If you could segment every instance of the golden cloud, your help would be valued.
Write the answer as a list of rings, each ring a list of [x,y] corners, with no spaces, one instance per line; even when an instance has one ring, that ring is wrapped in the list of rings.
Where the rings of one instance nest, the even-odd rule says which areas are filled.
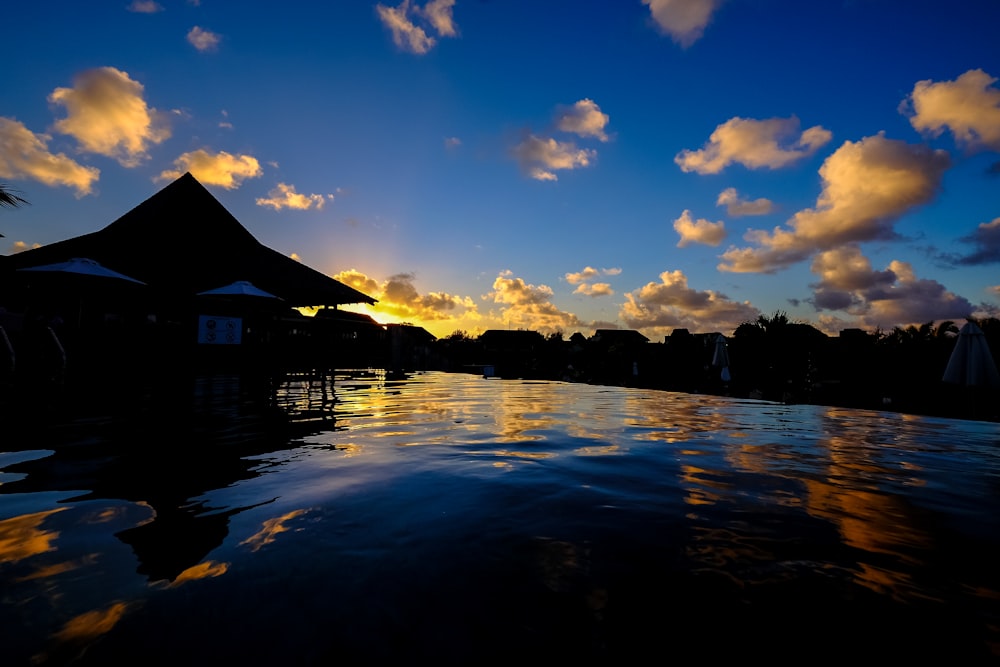
[[[900,106],[900,111],[910,115],[910,123],[917,131],[937,137],[946,130],[951,130],[957,144],[973,149],[986,149],[1000,152],[1000,89],[993,86],[998,80],[981,69],[966,71],[955,80],[935,83],[929,80],[920,81],[915,85],[912,93]]]
[[[212,154],[202,148],[182,155],[174,161],[175,170],[162,171],[157,180],[174,180],[188,171],[203,184],[220,186],[230,190],[239,187],[245,179],[261,177],[262,170],[257,159],[248,155],[232,155],[223,151]]]
[[[600,276],[600,271],[587,265],[582,271],[574,273],[568,273],[564,276],[566,281],[571,284],[576,285],[589,280],[596,278]]]
[[[376,294],[382,291],[377,281],[354,269],[349,269],[332,276],[337,280],[365,294],[375,297]]]
[[[572,142],[560,142],[552,138],[544,138],[530,135],[523,141],[513,148],[513,153],[524,171],[531,177],[537,180],[558,181],[555,170],[569,170],[589,166],[596,155],[596,151],[589,149],[580,149]]]
[[[324,207],[326,200],[333,201],[334,195],[330,194],[326,195],[314,194],[306,195],[297,192],[294,186],[283,183],[279,183],[276,188],[270,190],[267,198],[256,198],[255,203],[259,206],[273,208],[276,212],[284,209],[307,210],[314,208],[318,210]]]
[[[609,116],[601,111],[598,105],[590,99],[584,99],[576,102],[573,106],[559,109],[556,125],[559,130],[576,134],[582,137],[594,137],[603,142],[609,141],[605,129],[609,121]]]
[[[731,248],[724,253],[718,268],[724,271],[770,273],[805,259],[817,252],[828,250],[845,243],[894,238],[893,224],[904,213],[931,200],[939,191],[943,174],[951,164],[947,152],[887,139],[880,133],[857,142],[846,142],[825,161],[819,172],[824,184],[815,208],[800,210],[788,223],[789,229],[775,227],[772,231],[750,230],[744,238],[758,244],[759,248]]]
[[[764,215],[772,213],[775,209],[773,202],[765,198],[760,198],[751,201],[740,197],[736,189],[731,187],[726,189],[718,195],[716,206],[725,206],[727,214],[733,217]]]
[[[704,331],[732,331],[742,322],[755,320],[761,312],[747,302],[734,302],[725,295],[711,290],[699,291],[689,288],[686,276],[679,270],[661,272],[659,283],[650,282],[639,289],[625,295],[626,301],[619,315],[631,328],[648,330],[661,334],[669,333],[673,328],[685,328]]]
[[[483,298],[491,298],[494,302],[512,305],[523,305],[538,304],[547,302],[553,297],[553,290],[545,285],[536,286],[526,283],[523,279],[513,277],[512,271],[506,270],[498,275],[493,284],[493,291]]]
[[[415,11],[424,17],[441,36],[449,37],[453,37],[457,36],[457,28],[453,19],[453,8],[455,4],[455,0],[430,0],[423,8],[415,7]]]
[[[99,179],[100,171],[94,167],[83,166],[62,153],[54,154],[48,150],[47,143],[51,138],[46,135],[35,135],[20,122],[6,118],[0,118],[0,177],[11,179],[29,178],[50,186],[62,185],[75,188],[78,197],[91,194],[94,183]]]
[[[74,78],[74,88],[56,88],[48,98],[50,102],[64,106],[68,115],[54,124],[59,132],[74,137],[84,151],[110,157],[127,167],[134,167],[148,157],[149,146],[159,144],[171,136],[166,115],[148,107],[143,97],[144,87],[125,72],[112,67],[103,67],[84,71]]]
[[[708,143],[700,150],[683,150],[674,159],[684,172],[695,172],[701,174],[717,174],[731,164],[738,163],[750,169],[768,168],[775,169],[782,168],[812,155],[820,148],[831,140],[833,134],[820,126],[815,126],[799,133],[799,119],[793,116],[789,118],[773,118],[764,120],[746,119],[735,117],[718,126],[710,136]]]
[[[511,271],[507,270],[499,274],[493,284],[493,290],[482,297],[503,306],[499,319],[508,324],[541,332],[553,332],[578,327],[583,324],[574,314],[559,310],[551,301],[553,290],[545,285],[532,285],[513,275]]]
[[[723,221],[713,222],[706,219],[693,220],[689,210],[684,210],[679,218],[674,221],[673,227],[680,237],[677,247],[684,247],[691,243],[698,243],[717,247],[726,237],[725,225]]]
[[[471,297],[464,297],[438,292],[420,294],[414,285],[415,275],[406,273],[396,274],[381,283],[354,269],[349,269],[333,276],[336,279],[377,299],[378,303],[370,309],[377,319],[379,313],[410,323],[444,321],[473,316],[476,312],[476,305]]]
[[[588,296],[598,297],[599,296],[611,296],[615,293],[610,284],[597,282],[599,283],[585,284],[579,284],[573,293]]]
[[[433,49],[437,41],[407,16],[410,11],[410,0],[404,0],[398,7],[387,7],[381,4],[375,6],[379,19],[392,33],[392,41],[402,50],[422,55]],[[441,35],[450,37],[455,35],[455,26],[451,19],[451,8],[454,3],[447,0],[435,0],[422,9],[415,5],[413,11],[417,17],[424,16],[431,22],[431,26],[440,31]]]
[[[573,273],[565,273],[564,278],[569,284],[577,286],[573,293],[588,296],[609,296],[615,293],[610,284],[597,282],[593,283],[588,282],[596,279],[602,275],[617,275],[621,273],[621,268],[603,269],[599,270],[593,267],[587,266],[582,271]]]

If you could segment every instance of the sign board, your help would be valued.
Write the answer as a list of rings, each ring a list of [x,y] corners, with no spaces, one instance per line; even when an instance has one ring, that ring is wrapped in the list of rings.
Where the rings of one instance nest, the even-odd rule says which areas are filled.
[[[224,317],[205,315],[200,315],[198,326],[198,343],[216,345],[240,345],[242,341],[242,318],[234,317]]]

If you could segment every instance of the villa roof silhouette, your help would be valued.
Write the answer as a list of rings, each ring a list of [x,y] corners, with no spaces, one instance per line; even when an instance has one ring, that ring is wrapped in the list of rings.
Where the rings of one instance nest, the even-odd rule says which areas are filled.
[[[9,256],[5,266],[15,269],[54,263],[78,257],[92,259],[104,266],[144,282],[159,294],[183,298],[238,281],[248,281],[258,288],[282,298],[289,307],[310,306],[332,306],[357,303],[375,304],[375,299],[262,244],[190,173],[185,174],[104,228],[94,232]]]

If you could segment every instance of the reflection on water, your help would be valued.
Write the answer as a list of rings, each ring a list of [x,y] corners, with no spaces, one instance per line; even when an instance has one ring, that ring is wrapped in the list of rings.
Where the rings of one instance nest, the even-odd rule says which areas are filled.
[[[440,664],[466,664],[531,656],[583,663],[641,659],[765,658],[774,663],[840,659],[945,659],[951,664],[1000,663],[1000,426],[993,424],[553,382],[526,382],[434,373],[394,379],[373,371],[272,379],[211,376],[62,402],[42,425],[7,421],[0,456],[0,663],[110,665],[123,658],[146,665],[381,663],[426,658]]]

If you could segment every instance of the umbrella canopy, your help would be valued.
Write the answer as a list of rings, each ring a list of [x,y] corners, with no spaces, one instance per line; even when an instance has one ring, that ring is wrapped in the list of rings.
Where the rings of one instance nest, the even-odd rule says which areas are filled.
[[[138,284],[146,284],[141,281],[107,268],[96,261],[88,258],[73,258],[67,261],[44,265],[21,268],[17,271],[27,271],[61,273],[70,273],[129,281]]]
[[[718,334],[715,340],[715,345],[712,360],[712,365],[721,369],[720,376],[722,380],[727,382],[731,380],[729,368],[730,364],[727,341],[724,335]]]
[[[241,280],[216,288],[199,292],[198,295],[213,296],[246,296],[275,299],[281,298],[257,287],[248,281]]]
[[[1000,375],[995,364],[984,332],[974,322],[968,322],[960,329],[955,347],[950,357],[942,379],[946,382],[967,386],[1000,387]]]

